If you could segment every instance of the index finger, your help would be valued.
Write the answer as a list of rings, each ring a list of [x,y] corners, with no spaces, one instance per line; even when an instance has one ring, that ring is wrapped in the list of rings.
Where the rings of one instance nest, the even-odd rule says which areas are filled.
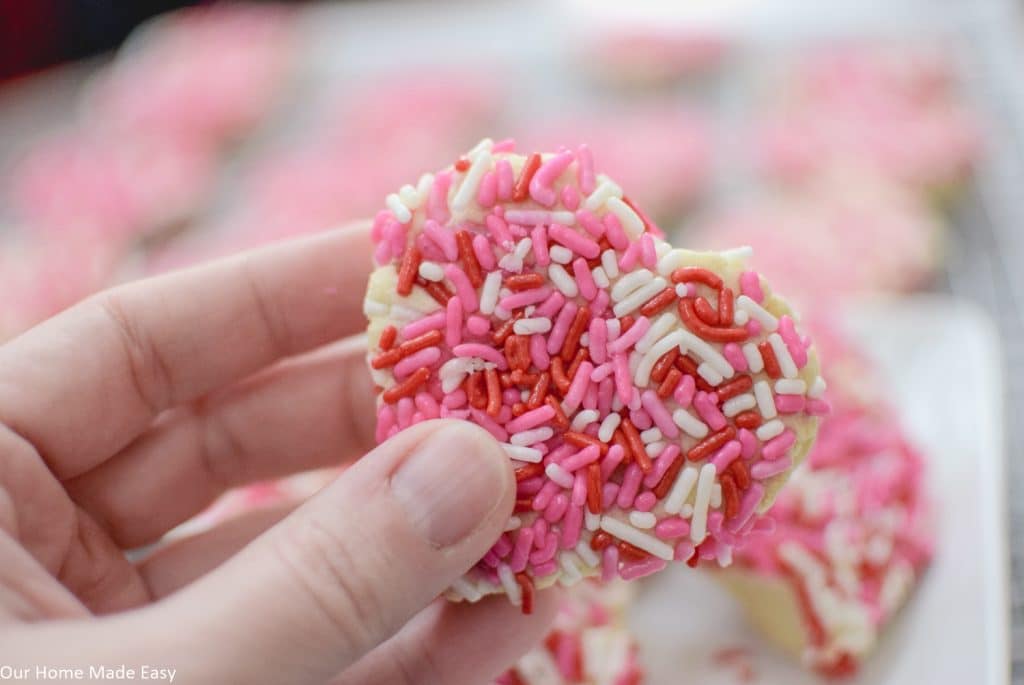
[[[253,251],[193,268],[121,286],[92,297],[0,347],[0,420],[34,445],[58,477],[64,480],[89,470],[129,443],[163,410],[197,398],[229,382],[246,376],[280,358],[303,352],[360,330],[366,325],[361,308],[368,273],[372,267],[369,226],[358,225]]]

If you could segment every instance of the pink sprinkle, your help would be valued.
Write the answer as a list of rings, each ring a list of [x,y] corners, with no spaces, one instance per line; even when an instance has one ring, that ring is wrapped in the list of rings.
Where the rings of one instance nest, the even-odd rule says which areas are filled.
[[[418,368],[431,366],[439,360],[441,355],[441,350],[437,347],[428,347],[417,352],[399,361],[393,368],[393,372],[396,378],[400,380],[405,378],[415,372]]]
[[[595,317],[590,320],[588,335],[589,339],[589,355],[595,364],[603,364],[607,357],[607,326],[604,319]],[[592,380],[598,381],[602,379],[592,377]]]
[[[391,429],[396,427],[396,421],[394,411],[391,406],[385,404],[379,409],[377,417],[377,423],[375,435],[377,442],[383,442],[387,437]]]
[[[450,217],[448,209],[447,198],[452,179],[452,172],[446,171],[435,175],[433,183],[427,201],[427,216],[431,219],[441,224],[447,222]]]
[[[625,455],[624,449],[621,445],[615,444],[610,446],[604,458],[601,463],[601,477],[602,481],[607,481],[610,476],[621,463]]]
[[[447,260],[443,250],[430,238],[425,233],[421,233],[415,237],[415,243],[421,251],[423,259],[430,261],[442,262]]]
[[[534,522],[533,527],[535,535],[534,536],[534,545],[538,550],[544,547],[548,529],[548,522],[542,518],[537,518]]]
[[[723,348],[723,355],[731,366],[737,371],[742,372],[747,371],[748,367],[746,358],[739,345],[734,342],[727,342]]]
[[[795,395],[777,394],[775,397],[775,404],[777,409],[780,414],[790,414],[800,412],[805,409],[806,399],[803,395]]]
[[[477,357],[489,362],[493,363],[501,370],[507,370],[507,364],[503,354],[489,345],[478,343],[463,343],[453,348],[452,352],[457,357]]]
[[[680,451],[679,444],[670,444],[664,448],[655,461],[651,470],[645,477],[643,483],[647,487],[652,488],[656,486],[663,476],[669,467],[674,462]]]
[[[570,507],[563,520],[563,525],[562,536],[560,545],[562,549],[572,549],[577,543],[581,534],[583,518],[583,507]]]
[[[597,461],[600,456],[600,449],[595,445],[589,445],[572,455],[560,464],[566,470],[570,472],[574,472],[592,463]]]
[[[640,258],[641,246],[641,241],[636,241],[630,243],[620,258],[619,263],[619,269],[623,272],[629,272],[636,266]]]
[[[493,242],[508,250],[514,245],[514,239],[512,235],[509,231],[508,226],[504,219],[493,213],[487,216],[485,220],[485,224],[491,236]],[[455,256],[450,259],[455,259]]]
[[[611,410],[611,406],[615,392],[614,379],[610,378],[606,378],[598,383],[598,406],[601,416],[606,416]]]
[[[538,408],[527,411],[518,417],[507,423],[505,427],[508,432],[513,434],[534,428],[552,419],[555,414],[555,410],[550,406],[545,404]]]
[[[550,358],[546,349],[546,340],[542,334],[535,334],[529,337],[529,352],[532,364],[540,371],[546,371],[550,366]]]
[[[740,275],[740,285],[742,294],[746,295],[758,303],[762,303],[764,299],[764,295],[762,290],[759,276],[755,271],[747,270]]]
[[[535,495],[540,491],[547,481],[542,477],[535,477],[523,481],[517,484],[516,492],[518,497],[529,497]]]
[[[567,210],[575,212],[579,206],[580,200],[579,192],[577,190],[575,186],[571,185],[564,186],[561,194],[562,204]]]
[[[377,243],[374,252],[374,259],[377,265],[384,265],[391,261],[392,254],[390,245],[386,242],[382,241]]]
[[[492,551],[494,550],[489,550],[482,559],[482,563],[492,568],[496,568],[500,562],[500,558]]]
[[[634,508],[641,512],[648,512],[652,510],[657,501],[657,499],[653,492],[647,491],[637,496],[637,497],[634,501]]]
[[[741,443],[737,440],[731,440],[721,447],[712,458],[711,463],[714,464],[717,473],[721,473],[736,459],[741,455],[742,449]]]
[[[533,528],[528,527],[519,529],[515,544],[509,561],[509,565],[514,574],[524,571],[527,565],[528,557],[533,545],[534,533]]]
[[[607,362],[597,366],[596,366],[591,374],[591,380],[598,383],[611,376],[614,372],[614,362]]]
[[[402,328],[400,332],[402,339],[407,340],[417,337],[430,331],[443,329],[446,325],[446,311],[439,311],[412,322]]]
[[[633,392],[633,387],[629,369],[628,359],[624,353],[619,353],[613,357],[615,365],[615,380],[618,397],[624,404],[628,404],[632,398]]]
[[[504,403],[510,405],[514,404],[521,400],[521,394],[519,390],[510,387],[504,390],[501,395]]]
[[[448,418],[464,420],[470,420],[471,416],[470,409],[462,409],[450,408],[444,405],[442,405],[440,418]]]
[[[728,523],[727,527],[729,531],[735,533],[741,529],[747,522],[753,514],[763,497],[765,491],[764,486],[759,483],[753,483],[746,491],[741,499],[740,508],[735,517]]]
[[[404,253],[406,245],[407,233],[406,228],[396,220],[391,220],[386,223],[384,231],[386,238],[390,244],[392,253],[397,255]]]
[[[759,335],[761,331],[761,325],[759,321],[755,319],[750,319],[745,326],[747,330],[749,336],[754,337]]]
[[[656,536],[662,539],[672,539],[681,537],[689,534],[690,528],[688,521],[679,517],[671,517],[660,520],[655,527],[655,532]]]
[[[550,238],[573,251],[586,259],[594,259],[600,255],[600,248],[598,243],[565,226],[553,222],[549,227],[548,231]]]
[[[387,221],[388,220],[393,218],[393,213],[388,210],[380,210],[375,215],[371,229],[371,241],[378,242],[382,239],[384,226]]]
[[[606,482],[602,487],[602,509],[609,509],[615,502],[620,486],[613,482]]]
[[[493,153],[510,152],[514,152],[516,143],[514,138],[507,138],[502,140],[501,140],[494,143],[491,149]]]
[[[795,444],[796,436],[792,430],[787,428],[784,432],[768,441],[763,445],[762,452],[762,457],[766,460],[772,461],[784,456],[789,449]]]
[[[437,418],[440,412],[440,408],[437,400],[428,393],[420,392],[415,396],[414,401],[417,408],[423,413],[426,418]]]
[[[485,236],[478,234],[473,237],[472,244],[473,250],[478,262],[483,269],[487,271],[491,271],[495,269],[497,264],[494,254]]]
[[[536,225],[531,232],[531,241],[536,263],[539,266],[548,266],[551,262],[548,247],[546,227],[543,225]]]
[[[586,474],[581,472],[577,472],[574,479],[570,501],[571,506],[582,506],[586,503],[587,495],[587,489]]]
[[[536,316],[541,316],[550,319],[561,310],[565,303],[565,298],[560,292],[556,290],[539,306],[535,312]]]
[[[552,498],[551,501],[544,511],[544,519],[551,523],[556,523],[562,520],[565,515],[570,503],[569,498],[563,493],[559,493]]]
[[[586,144],[578,146],[577,153],[579,161],[578,168],[578,180],[580,188],[583,193],[588,195],[592,193],[596,186],[596,181],[593,156],[592,152]]]
[[[507,533],[503,533],[492,547],[492,550],[497,554],[499,558],[504,558],[512,551],[513,545]]]
[[[780,317],[779,322],[778,330],[787,348],[797,367],[802,369],[808,363],[808,357],[807,350],[795,328],[795,324],[792,318],[788,314]]]
[[[652,236],[648,232],[642,235],[640,242],[641,246],[641,262],[647,269],[655,269],[657,264],[657,256]]]
[[[696,387],[694,378],[686,373],[681,379],[673,393],[673,397],[682,408],[689,408],[693,399]]]
[[[642,431],[651,428],[653,425],[653,421],[649,413],[639,407],[635,409],[631,409],[629,416],[631,421],[637,429]],[[638,393],[634,393],[634,398],[638,397]],[[642,406],[642,398],[640,403]]]
[[[807,413],[813,416],[825,416],[831,414],[831,406],[828,401],[820,399],[811,398],[806,401],[805,409]]]
[[[609,582],[615,579],[618,574],[618,570],[619,552],[617,546],[611,545],[604,549],[602,559],[602,569],[601,578],[603,582]]]
[[[585,209],[576,210],[576,217],[577,223],[583,227],[590,235],[596,239],[601,237],[605,232],[605,226],[589,211]]]
[[[429,219],[424,222],[423,229],[424,234],[429,237],[432,242],[443,251],[446,259],[453,261],[457,259],[458,255],[458,250],[456,241],[453,233],[443,228],[433,220]]]
[[[443,406],[449,408],[459,408],[465,406],[468,399],[465,391],[458,387],[454,392],[447,394],[441,401]]]
[[[620,577],[624,580],[635,580],[653,574],[662,570],[666,567],[667,563],[664,559],[653,557],[625,564],[620,572]]]
[[[478,424],[494,436],[500,442],[508,442],[508,434],[502,426],[485,412],[479,409],[471,407],[470,412],[474,420]]]
[[[787,457],[785,459],[781,459],[774,461],[760,461],[754,464],[750,469],[750,476],[758,480],[763,480],[784,472],[791,467],[791,458]]]
[[[546,568],[548,564],[555,565],[553,559],[557,551],[558,545],[558,540],[557,536],[553,534],[549,534],[541,547],[530,555],[530,562],[534,567],[534,576],[540,576],[547,575],[551,572],[546,572],[542,573],[540,569]],[[538,521],[543,521],[547,523],[545,519],[538,519]],[[553,572],[554,568],[550,571]]]
[[[607,344],[607,349],[610,354],[615,355],[628,351],[649,329],[651,325],[650,320],[645,316],[640,316],[627,331],[611,342]]]
[[[466,327],[470,334],[477,336],[484,336],[490,329],[490,322],[484,317],[478,315],[474,315],[467,318]]]
[[[488,208],[492,207],[495,203],[497,199],[497,179],[494,171],[488,171],[481,180],[477,195],[477,202],[481,207]]]
[[[563,152],[550,158],[539,167],[530,182],[529,187],[530,196],[540,204],[546,207],[552,207],[556,202],[558,197],[552,186],[558,178],[573,161],[574,155],[570,152]]]
[[[741,456],[744,459],[749,460],[753,458],[756,452],[758,445],[758,440],[753,432],[745,428],[741,428],[738,433],[738,438],[742,447]]]
[[[544,210],[507,210],[505,216],[506,220],[510,223],[532,226],[540,224],[553,224],[555,217],[555,213]]]
[[[643,476],[642,472],[637,464],[631,463],[626,469],[616,501],[619,507],[624,509],[631,507],[639,489]]]
[[[697,392],[693,400],[693,405],[704,422],[714,431],[720,430],[726,426],[727,422],[724,416],[710,397],[708,393],[701,391]]]
[[[514,185],[514,174],[510,162],[506,159],[499,159],[496,164],[494,172],[497,178],[496,189],[497,187],[497,195],[500,200],[509,200],[512,196]]]
[[[580,294],[588,301],[593,300],[599,291],[594,281],[589,267],[586,261],[582,258],[577,258],[573,263],[573,271],[575,276],[575,280],[579,287]]]
[[[614,213],[608,212],[603,218],[606,234],[609,242],[615,250],[620,251],[627,249],[631,242],[623,229],[620,221]]]
[[[412,418],[415,408],[413,401],[409,398],[401,398],[398,403],[396,414],[398,427],[403,429],[409,426],[412,422]]]
[[[562,488],[555,481],[547,480],[544,484],[540,491],[534,496],[532,508],[536,511],[541,511],[545,509],[556,494],[560,493]]]
[[[461,299],[458,295],[449,299],[446,308],[446,344],[450,347],[454,347],[460,343],[462,339],[462,321],[463,315]]]
[[[610,299],[607,289],[602,289],[598,291],[597,295],[591,303],[590,308],[592,315],[596,317],[599,317],[603,315],[607,309]]]
[[[549,286],[544,285],[540,287],[514,293],[505,297],[500,300],[499,305],[504,311],[511,312],[517,309],[542,302],[551,294],[552,290]]]
[[[556,354],[561,348],[567,334],[572,321],[578,310],[578,306],[572,302],[567,302],[562,309],[554,323],[548,336],[547,349],[549,354]]]
[[[590,375],[593,370],[592,362],[584,361],[580,365],[573,379],[564,399],[564,406],[567,412],[575,411],[581,403],[585,392],[590,381]]]
[[[463,269],[455,264],[447,264],[444,268],[444,272],[447,278],[453,283],[456,293],[461,301],[462,308],[465,312],[470,313],[475,312],[478,308],[478,302],[476,290],[473,287]]]
[[[679,436],[679,429],[674,422],[668,410],[656,393],[652,390],[647,390],[642,393],[641,398],[644,409],[647,411],[654,423],[665,437],[669,439],[674,439]]]

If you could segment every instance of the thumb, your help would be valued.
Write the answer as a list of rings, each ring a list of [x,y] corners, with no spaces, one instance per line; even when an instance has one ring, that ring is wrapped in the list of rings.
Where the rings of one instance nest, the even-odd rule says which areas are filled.
[[[398,630],[484,555],[501,533],[513,507],[514,478],[509,460],[495,440],[481,428],[462,421],[430,421],[410,428],[375,449],[297,511],[257,539],[226,564],[169,601],[168,610],[182,613],[174,622],[197,637],[190,668],[200,682],[320,682],[338,673]]]

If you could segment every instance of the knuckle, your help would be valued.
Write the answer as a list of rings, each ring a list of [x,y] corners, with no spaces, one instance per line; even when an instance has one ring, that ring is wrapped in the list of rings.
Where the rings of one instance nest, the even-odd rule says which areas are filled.
[[[170,390],[172,386],[169,368],[158,348],[129,314],[121,296],[115,289],[96,296],[94,302],[103,316],[107,319],[123,351],[125,365],[136,392],[141,401],[155,414],[170,404]]]

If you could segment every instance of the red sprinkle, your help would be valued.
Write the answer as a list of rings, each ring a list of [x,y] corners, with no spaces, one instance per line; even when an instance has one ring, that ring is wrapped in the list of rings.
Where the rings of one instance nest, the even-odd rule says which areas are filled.
[[[483,375],[483,371],[476,371],[467,376],[465,382],[468,399],[471,406],[478,409],[486,409],[488,400],[485,388],[482,387]]]
[[[486,413],[493,417],[497,417],[502,406],[502,400],[500,384],[497,372],[494,368],[489,368],[484,371],[486,383],[487,397]]]
[[[529,185],[534,175],[541,165],[541,155],[538,153],[532,153],[527,159],[522,169],[521,173],[514,186],[512,196],[512,201],[516,202],[520,202],[526,199],[529,194]]]
[[[641,471],[645,474],[649,473],[652,469],[653,465],[644,445],[636,428],[629,419],[624,417],[620,425],[621,428],[635,460]]]
[[[635,560],[643,560],[651,557],[648,553],[627,542],[619,540],[616,544],[622,557],[624,557]]]
[[[396,291],[400,296],[407,296],[411,294],[413,286],[418,276],[418,271],[422,258],[419,249],[414,245],[409,245],[402,258],[399,269]]]
[[[730,381],[721,385],[716,389],[716,393],[720,402],[724,402],[749,390],[753,387],[753,379],[748,375],[743,375],[737,377]]]
[[[590,446],[597,446],[603,456],[609,448],[607,444],[594,437],[586,434],[573,431],[569,431],[564,434],[564,440],[568,443],[580,448],[584,448]]]
[[[520,312],[511,318],[505,321],[496,329],[492,333],[492,339],[495,345],[503,345],[506,339],[512,332],[515,321],[524,316],[524,312]]]
[[[748,410],[736,415],[733,422],[740,428],[744,428],[751,430],[758,428],[762,423],[762,418],[759,412],[752,410]]]
[[[587,476],[587,505],[590,512],[594,514],[600,514],[602,511],[602,488],[600,468],[599,463],[595,462],[588,465]]]
[[[390,388],[384,392],[382,398],[385,403],[393,403],[402,398],[414,395],[419,388],[427,381],[430,375],[430,370],[422,366],[403,382]]]
[[[732,474],[736,483],[741,490],[745,490],[751,485],[751,481],[748,469],[746,463],[741,460],[735,460],[727,470]]]
[[[578,310],[570,326],[565,338],[561,351],[561,356],[564,361],[569,361],[576,355],[579,345],[579,341],[582,334],[586,329],[590,320],[590,313],[589,308],[583,307]]]
[[[669,307],[676,299],[675,289],[671,287],[667,287],[642,305],[639,311],[643,316],[651,317]]]
[[[463,172],[467,171],[471,167],[471,163],[469,159],[465,157],[460,157],[454,164],[454,169],[459,172]]]
[[[718,326],[718,313],[705,298],[699,296],[694,299],[694,310],[701,321],[710,326]]]
[[[687,454],[687,458],[692,461],[698,461],[708,457],[735,437],[736,433],[735,427],[731,426],[727,426],[717,432],[706,437],[695,445]]]
[[[566,375],[561,357],[552,357],[550,369],[551,377],[557,390],[564,395],[568,390],[571,384],[570,380]]]
[[[467,231],[463,230],[455,233],[455,237],[460,260],[467,277],[474,288],[478,288],[483,284],[484,280],[480,265],[472,246],[472,235]]]
[[[732,326],[734,319],[733,302],[734,304],[733,291],[727,287],[720,290],[718,296],[718,324],[722,326]]]
[[[539,408],[547,396],[548,388],[551,381],[551,376],[549,372],[542,372],[538,377],[529,396],[526,404],[528,409],[534,409]]]
[[[559,402],[553,397],[553,396],[549,395],[545,398],[545,403],[555,411],[555,415],[552,420],[555,426],[560,430],[565,430],[570,426],[570,422]]]
[[[522,592],[521,612],[525,615],[529,615],[533,613],[534,595],[534,585],[531,578],[524,572],[515,574],[515,579]]]
[[[533,498],[520,498],[522,499],[517,499],[514,508],[514,513],[523,513],[532,511],[533,502]]]
[[[417,351],[439,344],[444,337],[440,330],[433,330],[404,342],[396,348],[385,351],[371,361],[371,367],[375,369],[383,369],[393,365]]]
[[[631,315],[627,315],[620,318],[620,334],[627,332],[631,328],[635,322],[635,318]]]
[[[653,490],[656,497],[660,500],[665,498],[675,481],[685,462],[685,457],[681,451],[668,468]]]
[[[733,476],[729,473],[725,473],[718,478],[722,489],[722,496],[724,504],[724,514],[726,520],[732,519],[739,513],[740,505],[740,498],[736,483]]]
[[[724,328],[710,325],[701,320],[696,312],[693,298],[684,298],[679,301],[678,309],[680,317],[688,328],[702,338],[717,342],[739,342],[747,339],[748,335],[747,329],[742,327]]]
[[[655,392],[659,398],[664,399],[668,398],[674,391],[682,377],[682,372],[675,368],[671,368]]]
[[[699,267],[684,267],[676,269],[672,272],[670,277],[673,283],[699,282],[717,290],[721,288],[723,284],[722,279],[713,272],[707,269]]]
[[[567,377],[571,380],[575,378],[576,373],[583,361],[589,360],[589,353],[587,349],[581,347],[577,352],[570,365],[566,373]]]
[[[684,355],[679,355],[675,362],[676,367],[683,372],[693,377],[698,388],[707,392],[714,392],[715,389],[697,372],[698,366],[692,359]]]
[[[380,336],[378,345],[382,351],[386,351],[392,348],[397,337],[397,330],[394,326],[390,325],[384,328]]]
[[[451,298],[452,294],[444,284],[440,282],[428,281],[418,276],[415,283],[422,288],[436,301],[444,307]]]
[[[595,532],[590,542],[590,547],[596,551],[600,551],[612,544],[613,540],[611,536],[606,532],[602,530]]]
[[[525,274],[515,274],[505,279],[504,284],[511,292],[518,292],[538,288],[544,285],[544,280],[540,273],[529,273]]]
[[[774,352],[769,342],[766,340],[758,344],[757,348],[761,355],[764,363],[764,368],[767,374],[773,378],[779,378],[783,375]]]
[[[517,482],[540,476],[544,474],[544,465],[541,463],[531,463],[515,469],[515,477]]]
[[[659,358],[653,366],[650,377],[656,382],[660,382],[664,380],[679,354],[679,347],[673,347]]]

